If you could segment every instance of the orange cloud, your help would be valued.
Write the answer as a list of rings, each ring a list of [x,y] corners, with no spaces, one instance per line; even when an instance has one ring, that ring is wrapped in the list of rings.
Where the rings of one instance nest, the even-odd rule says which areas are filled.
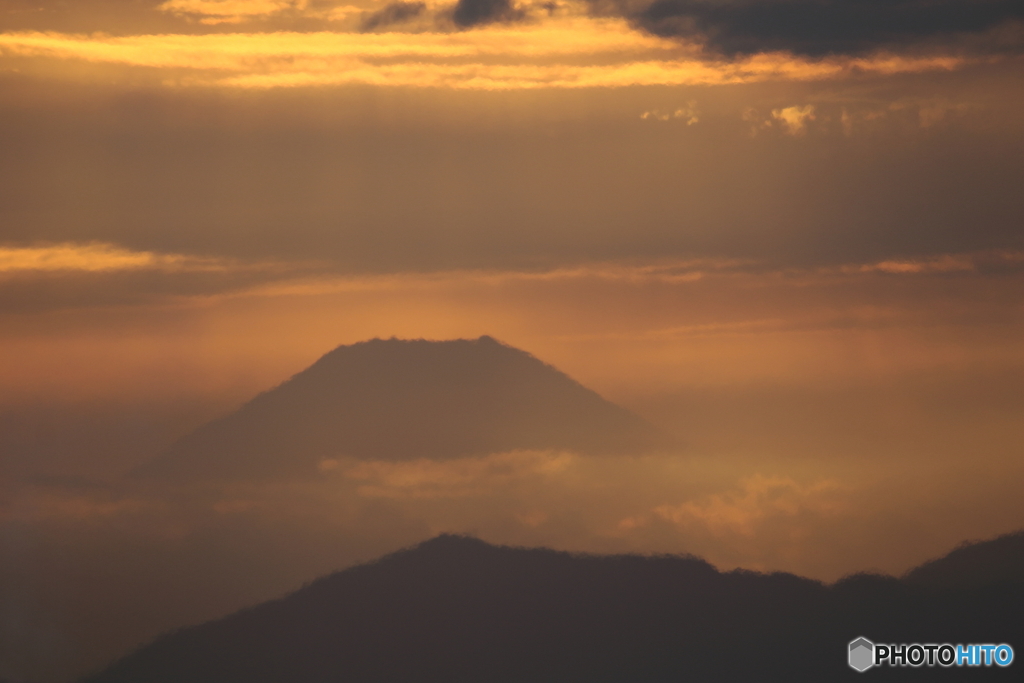
[[[54,245],[26,247],[0,247],[0,273],[64,271],[102,272],[132,270],[191,271],[223,270],[228,267],[225,262],[215,259],[177,254],[162,254],[146,251],[133,251],[112,244],[100,243],[79,244],[63,243]]]
[[[773,118],[781,122],[786,128],[788,133],[795,136],[803,134],[806,130],[807,122],[815,119],[815,107],[812,105],[801,106],[792,106],[773,110],[772,113]]]
[[[837,495],[840,491],[840,485],[832,480],[824,480],[805,486],[788,477],[755,475],[742,481],[738,491],[712,495],[698,501],[688,501],[678,505],[663,505],[653,509],[656,516],[679,526],[702,525],[715,534],[731,533],[751,537],[762,521],[773,516],[794,517],[803,513],[832,514],[843,510],[843,504]],[[625,529],[633,528],[636,524],[634,520],[624,520],[619,527]]]
[[[955,57],[902,57],[884,54],[873,58],[808,60],[783,53],[762,54],[731,62],[702,56],[696,47],[634,31],[622,20],[568,17],[535,24],[493,27],[453,33],[398,33],[292,32],[183,35],[90,36],[34,32],[0,33],[0,53],[6,58],[26,58],[157,69],[163,83],[181,86],[214,86],[263,89],[283,87],[361,84],[481,90],[618,87],[641,85],[686,85],[744,83],[771,80],[809,80],[838,78],[854,73],[888,74],[955,69],[965,62]],[[258,3],[264,9],[281,3]]]

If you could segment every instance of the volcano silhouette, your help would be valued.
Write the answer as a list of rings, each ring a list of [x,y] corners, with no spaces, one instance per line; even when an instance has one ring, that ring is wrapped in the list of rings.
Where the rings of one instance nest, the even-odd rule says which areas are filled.
[[[635,453],[666,445],[666,439],[656,428],[527,353],[484,336],[474,340],[443,341],[376,339],[335,349],[281,385],[254,398],[234,413],[201,427],[172,446],[167,453],[136,471],[137,475],[176,480],[240,478],[247,479],[312,475],[323,460],[342,457],[398,461],[421,458],[448,459],[521,449],[566,450],[590,454]]]

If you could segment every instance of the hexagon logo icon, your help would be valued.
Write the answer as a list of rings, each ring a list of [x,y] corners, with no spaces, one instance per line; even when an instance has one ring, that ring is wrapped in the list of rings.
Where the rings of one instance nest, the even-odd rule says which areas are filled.
[[[863,637],[859,637],[849,643],[848,660],[850,667],[861,673],[874,665],[874,644],[870,641]]]

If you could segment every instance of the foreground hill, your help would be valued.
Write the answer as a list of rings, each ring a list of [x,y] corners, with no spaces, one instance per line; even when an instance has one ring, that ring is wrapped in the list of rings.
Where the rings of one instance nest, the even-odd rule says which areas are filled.
[[[939,588],[970,587],[975,588],[994,584],[1024,581],[1024,530],[980,543],[965,543],[942,558],[930,561],[912,570],[905,576],[905,580],[918,585]]]
[[[255,478],[313,474],[321,459],[343,457],[395,460],[460,457],[519,449],[562,449],[588,453],[638,452],[658,445],[663,438],[656,429],[628,411],[613,404],[533,356],[485,336],[478,339],[437,342],[378,339],[337,348],[283,384],[256,397],[233,414],[206,425],[180,440],[162,457],[138,470],[141,475],[170,479]]]
[[[722,573],[700,559],[683,557],[589,556],[539,549],[496,547],[467,537],[441,536],[411,549],[323,578],[291,595],[216,621],[167,635],[90,679],[88,683],[277,683],[444,681],[450,683],[510,682],[809,681],[859,680],[860,675],[889,680],[1018,678],[1020,663],[1002,669],[878,668],[859,675],[846,665],[846,643],[861,635],[878,642],[1008,643],[1024,649],[1024,566],[1016,569],[1017,580],[935,590],[889,577],[860,575],[829,586],[788,574]],[[1018,535],[1009,543],[1020,546],[1024,536]]]

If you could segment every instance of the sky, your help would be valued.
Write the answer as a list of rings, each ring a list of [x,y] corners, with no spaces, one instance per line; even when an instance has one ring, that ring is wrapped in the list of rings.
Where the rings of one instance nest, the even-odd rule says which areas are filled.
[[[323,573],[444,531],[469,532],[491,541],[594,551],[695,553],[720,567],[791,571],[829,581],[858,570],[901,572],[960,543],[1021,528],[1024,293],[1024,10],[1010,0],[647,0],[396,2],[349,0],[1,0],[0,27],[0,517],[10,572],[58,577],[6,595],[4,629],[32,646],[0,675],[55,681],[122,650],[138,638],[271,597]],[[377,337],[452,339],[487,335],[527,351],[680,438],[679,453],[593,460],[569,453],[510,453],[451,463],[353,463],[338,480],[314,488],[174,493],[124,488],[119,478],[187,432],[281,382],[335,347]],[[83,598],[72,617],[57,615],[64,556],[89,569],[75,586],[112,586],[134,574],[141,593],[199,571],[225,555],[255,557],[256,530],[294,551],[227,592],[211,579],[193,611],[167,600],[164,614],[85,646],[78,642],[96,607]],[[325,533],[349,539],[324,551]]]

